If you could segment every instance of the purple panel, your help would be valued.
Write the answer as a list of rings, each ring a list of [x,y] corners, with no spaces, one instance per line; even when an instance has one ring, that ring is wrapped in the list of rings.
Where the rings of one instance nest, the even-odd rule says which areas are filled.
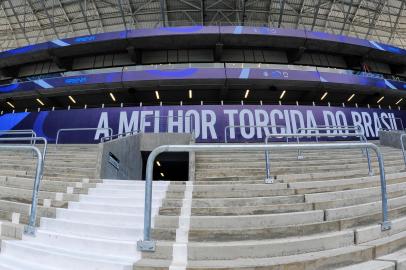
[[[213,26],[189,26],[187,27],[165,27],[150,29],[141,29],[129,30],[127,36],[129,38],[145,37],[160,36],[173,36],[177,35],[200,34],[219,34],[219,27]]]
[[[17,55],[32,53],[37,52],[43,50],[45,50],[49,48],[49,42],[44,42],[46,43],[41,43],[33,45],[30,45],[14,49],[6,51],[0,52],[0,59],[2,58],[11,57]]]
[[[306,38],[306,36],[305,31],[301,30],[291,29],[273,28],[265,27],[253,27],[233,26],[222,26],[219,31],[223,34],[236,34],[259,35],[265,35],[276,36],[289,37]]]
[[[112,73],[106,73],[96,74],[82,75],[66,77],[53,78],[45,80],[44,81],[52,87],[43,87],[50,89],[59,87],[63,87],[79,85],[99,84],[104,83],[117,83],[121,82],[121,78],[122,72],[116,72]]]
[[[360,39],[352,37],[340,35],[335,35],[328,33],[322,32],[318,32],[306,31],[306,35],[308,39],[322,40],[336,42],[340,43],[344,43],[361,46],[368,47],[372,47],[368,40]]]
[[[72,45],[76,45],[81,44],[98,42],[110,40],[114,40],[125,39],[128,32],[124,31],[120,31],[118,32],[114,32],[104,33],[92,35],[70,38],[59,40],[54,40],[49,42],[52,43],[52,48],[61,47]]]
[[[283,80],[290,80],[313,81],[319,81],[318,72],[314,71],[301,71],[297,70],[277,69],[269,69],[247,68],[227,68],[226,70],[227,78],[240,79],[260,79]]]
[[[134,81],[155,80],[178,79],[221,79],[225,77],[224,69],[220,68],[187,68],[185,69],[152,70],[138,71],[129,71],[123,72],[123,81]]]

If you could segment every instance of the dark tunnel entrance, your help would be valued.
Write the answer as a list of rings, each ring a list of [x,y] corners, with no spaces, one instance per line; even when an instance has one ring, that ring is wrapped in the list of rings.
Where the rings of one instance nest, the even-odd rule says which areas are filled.
[[[189,153],[161,153],[156,159],[154,163],[154,167],[153,180],[159,180],[182,181],[188,181],[189,161]],[[145,180],[146,169],[146,165],[148,157],[151,152],[142,152],[143,170],[142,175]]]

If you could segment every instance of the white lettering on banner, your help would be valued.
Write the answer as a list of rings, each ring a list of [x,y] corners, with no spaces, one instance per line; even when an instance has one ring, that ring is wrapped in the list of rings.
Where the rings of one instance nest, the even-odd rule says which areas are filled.
[[[381,113],[381,119],[380,119],[382,123],[381,122],[381,127],[384,127],[386,129],[390,129],[392,128],[391,125],[392,124],[390,119],[388,119],[389,117],[387,113]]]
[[[297,133],[298,128],[305,128],[304,120],[303,115],[299,110],[291,110],[290,113],[291,122],[292,130],[293,133]],[[298,126],[297,120],[299,120],[299,124]]]
[[[188,133],[194,132],[196,138],[200,136],[200,114],[195,110],[188,110],[185,114],[185,132]]]
[[[245,139],[252,139],[255,135],[255,127],[252,127],[255,125],[254,121],[254,117],[251,111],[247,109],[244,109],[240,111],[239,115],[240,125],[241,125],[240,130],[241,136]],[[246,118],[248,118],[248,122],[245,121]],[[249,130],[249,131],[247,134],[247,130]],[[249,127],[246,126],[251,126]]]
[[[154,119],[154,117],[150,117],[154,115],[154,112],[152,111],[141,111],[140,117],[141,119],[141,125],[140,130],[141,132],[145,132],[146,128],[151,126],[151,119],[154,120],[159,123],[159,118]]]
[[[374,111],[373,115],[374,123],[374,130],[376,135],[378,135],[379,128],[380,130],[382,126],[381,123],[381,122],[379,118],[380,116],[376,113]],[[382,117],[382,114],[381,115]],[[383,121],[383,118],[382,119]]]
[[[224,114],[228,115],[228,123],[225,123],[224,128],[226,128],[226,126],[230,126],[230,128],[228,130],[228,134],[225,134],[225,136],[227,136],[231,139],[235,139],[235,124],[234,117],[237,113],[238,115],[238,110],[224,110]]]
[[[315,128],[317,127],[317,123],[314,116],[313,112],[311,110],[307,110],[306,113],[306,127],[309,128]],[[308,130],[307,132],[303,130],[301,133],[309,134],[316,133],[314,134],[319,134],[319,131],[317,130]]]
[[[396,129],[396,130],[398,129],[397,124],[397,120],[396,122],[395,115],[392,113],[390,113],[390,117],[392,122],[393,122],[392,129]]]
[[[167,121],[168,125],[168,133],[174,133],[174,127],[177,127],[177,133],[183,133],[183,110],[178,110],[177,112],[177,116],[174,116],[174,114],[173,110],[169,110],[168,113],[168,117]]]
[[[139,122],[139,111],[133,111],[131,114],[130,122],[129,120],[128,122],[127,112],[123,111],[119,113],[119,128],[118,132],[119,134],[138,130]]]
[[[214,126],[216,122],[216,114],[211,110],[202,110],[202,139],[208,140],[208,130],[210,133],[210,139],[214,139],[213,140],[217,139],[217,135]]]
[[[257,127],[257,138],[259,139],[263,138],[262,133],[262,129],[264,130],[265,136],[266,138],[269,134],[270,136],[269,128],[267,127],[269,124],[269,117],[268,113],[264,110],[255,110],[254,115],[255,113],[255,124]]]
[[[333,112],[329,111],[323,111],[324,125],[327,126],[337,126],[337,123]],[[337,134],[337,130],[333,130],[333,131],[328,130],[324,133],[333,134]]]
[[[362,118],[360,113],[353,111],[351,113],[353,125],[355,126],[359,126],[361,129],[361,133],[364,134],[365,134],[365,129],[362,123]]]
[[[284,115],[286,126],[286,133],[291,133],[291,123],[289,114],[289,110],[284,110]]]
[[[109,128],[108,117],[108,113],[106,112],[102,112],[100,116],[97,128],[105,128],[103,129],[99,129],[97,130],[95,135],[94,140],[100,140],[102,134],[104,138],[105,137],[110,136],[109,134],[109,130],[106,128]]]
[[[279,110],[271,110],[270,115],[270,121],[272,126],[278,125],[282,125],[287,126],[286,122],[286,120],[284,124],[278,123],[277,125],[276,121],[276,117],[277,115],[279,120],[284,120],[283,113]],[[276,127],[272,127],[272,134],[278,134],[277,128]],[[286,128],[282,128],[280,129],[282,134],[287,133]]]
[[[361,114],[363,122],[365,129],[365,135],[368,137],[375,137],[374,131],[372,127],[372,120],[370,114],[366,112],[361,112]]]
[[[158,133],[160,132],[159,128],[160,120],[159,122],[160,118],[160,111],[158,110],[157,109],[154,113],[154,133]],[[150,118],[152,118],[151,116]]]

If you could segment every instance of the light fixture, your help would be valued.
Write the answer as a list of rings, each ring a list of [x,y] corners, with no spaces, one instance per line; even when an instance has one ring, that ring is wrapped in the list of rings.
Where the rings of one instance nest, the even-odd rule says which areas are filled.
[[[76,100],[71,96],[68,96],[68,97],[71,101],[72,103],[76,104]]]
[[[325,99],[325,98],[328,94],[328,92],[325,92],[322,96],[320,100],[321,100],[321,101]]]
[[[161,165],[159,161],[156,161],[157,166],[159,166],[160,168]]]
[[[160,98],[159,92],[157,91],[155,91],[155,95],[157,100],[161,99]]]
[[[161,177],[164,177],[164,173],[160,172],[162,173],[160,173]]]
[[[384,98],[384,96],[382,96],[377,102],[378,105]]]
[[[286,93],[286,90],[284,90],[281,94],[279,98],[281,101]]]
[[[352,94],[347,100],[347,102],[349,102],[354,98],[355,94]]]
[[[401,101],[402,103],[403,98],[400,98],[396,103],[397,106]]]
[[[109,94],[111,98],[115,103],[116,99],[113,93],[110,92]]]
[[[250,91],[248,88],[245,92],[244,98],[247,99]]]
[[[5,102],[12,108],[14,109],[16,107],[9,101]]]
[[[192,91],[190,88],[188,92],[189,98],[190,99],[192,99]]]
[[[36,100],[40,105],[44,106],[44,103],[38,98],[36,98]]]

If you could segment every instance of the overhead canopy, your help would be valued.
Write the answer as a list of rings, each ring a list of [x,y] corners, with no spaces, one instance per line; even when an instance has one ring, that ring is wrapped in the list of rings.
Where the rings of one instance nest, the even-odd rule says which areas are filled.
[[[327,32],[374,40],[406,48],[406,1],[402,0],[5,0],[0,2],[0,50],[5,50],[55,39],[128,29],[161,27],[166,26],[195,25],[235,25],[260,26],[302,29]]]

